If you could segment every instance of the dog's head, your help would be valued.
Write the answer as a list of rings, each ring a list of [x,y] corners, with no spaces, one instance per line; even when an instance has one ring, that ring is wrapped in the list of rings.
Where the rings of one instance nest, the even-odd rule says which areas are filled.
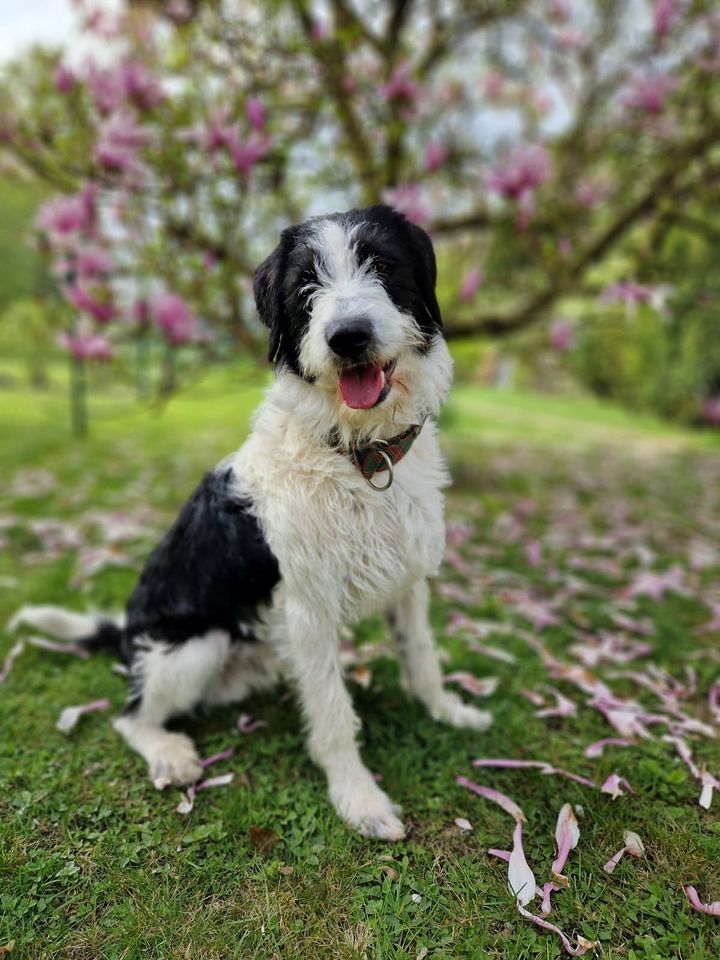
[[[253,286],[259,315],[270,331],[269,358],[280,368],[316,388],[332,406],[336,421],[350,430],[371,433],[414,422],[436,412],[450,387],[451,365],[442,333],[442,322],[435,293],[436,263],[429,235],[388,206],[376,206],[311,219],[283,231],[278,247],[258,268]]]

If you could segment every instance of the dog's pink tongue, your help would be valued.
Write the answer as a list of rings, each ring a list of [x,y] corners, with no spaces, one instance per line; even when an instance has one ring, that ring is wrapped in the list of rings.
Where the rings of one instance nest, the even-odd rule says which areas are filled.
[[[340,392],[343,400],[349,407],[357,409],[368,409],[374,406],[383,390],[384,380],[381,364],[360,366],[341,372],[339,380]]]

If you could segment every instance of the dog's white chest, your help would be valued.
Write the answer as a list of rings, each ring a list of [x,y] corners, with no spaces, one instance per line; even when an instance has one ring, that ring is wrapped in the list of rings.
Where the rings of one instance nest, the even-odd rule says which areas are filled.
[[[334,619],[353,621],[382,609],[418,579],[437,573],[444,547],[443,487],[446,483],[445,466],[432,428],[429,423],[404,461],[395,468],[395,481],[387,491],[371,490],[355,466],[337,452],[306,452],[284,459],[283,469],[275,469],[277,458],[260,465],[258,450],[243,450],[235,466],[242,485],[253,499],[270,548],[279,561],[283,595],[288,591],[301,596],[315,607],[327,609]]]

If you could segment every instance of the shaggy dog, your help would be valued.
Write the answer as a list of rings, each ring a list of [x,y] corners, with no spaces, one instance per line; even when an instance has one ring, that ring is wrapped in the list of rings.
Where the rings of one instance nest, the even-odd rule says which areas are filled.
[[[444,550],[443,489],[449,481],[433,423],[450,387],[452,370],[435,293],[436,262],[428,234],[387,206],[373,207],[313,218],[283,231],[278,247],[256,271],[254,289],[259,317],[269,329],[269,355],[277,373],[246,442],[202,481],[146,564],[120,624],[50,608],[24,608],[16,618],[95,649],[112,650],[127,664],[130,690],[126,707],[113,726],[145,760],[156,786],[194,783],[202,774],[199,756],[189,736],[166,729],[167,721],[202,704],[228,704],[287,677],[295,688],[306,721],[308,753],[327,776],[330,798],[338,814],[362,835],[397,840],[405,834],[399,811],[362,763],[356,739],[360,724],[343,681],[338,638],[342,628],[378,611],[384,613],[397,649],[405,688],[421,700],[433,717],[459,727],[485,730],[491,718],[445,690],[428,619],[428,577],[436,573]]]

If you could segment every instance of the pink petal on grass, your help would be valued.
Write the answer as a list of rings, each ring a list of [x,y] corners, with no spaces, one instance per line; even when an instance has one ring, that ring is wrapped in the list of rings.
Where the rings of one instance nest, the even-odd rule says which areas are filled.
[[[221,786],[230,785],[235,775],[231,772],[206,779],[196,784],[195,787],[196,793],[204,790]]]
[[[612,874],[626,852],[626,847],[624,846],[619,850],[604,864],[603,869],[607,874]]]
[[[228,759],[235,753],[235,747],[230,747],[224,751],[210,756],[201,762],[204,769],[218,762]]]
[[[513,836],[513,847],[508,862],[508,887],[511,893],[516,899],[517,903],[526,906],[535,897],[537,890],[535,877],[526,860],[522,840],[522,823],[517,821]]]
[[[20,640],[13,645],[7,655],[0,670],[0,683],[5,682],[10,674],[14,663],[23,652],[25,648],[24,641]]]
[[[545,775],[560,775],[592,788],[597,788],[597,784],[589,778],[555,767],[543,761],[517,760],[507,759],[477,759],[472,762],[473,766],[482,767],[508,768],[510,769],[535,768]]]
[[[700,806],[709,811],[712,802],[713,792],[716,789],[720,790],[720,782],[712,775],[708,771],[703,770],[700,775],[702,786],[701,794],[698,802]]]
[[[684,892],[689,902],[693,908],[703,913],[713,916],[720,917],[720,901],[716,901],[711,903],[703,903],[700,899],[695,887],[691,886],[684,886]]]
[[[593,759],[602,755],[605,747],[610,746],[626,747],[634,745],[634,741],[622,738],[605,738],[595,742],[587,747],[584,752],[584,756],[589,759]]]
[[[628,793],[635,793],[629,782],[624,778],[613,772],[601,786],[601,792],[611,795],[613,800]]]
[[[470,822],[465,818],[455,818],[454,822],[457,827],[463,831],[472,831],[472,826]]]
[[[560,891],[563,888],[558,884],[554,882],[547,882],[543,885],[542,892],[542,901],[540,913],[544,916],[547,916],[552,910],[551,897],[551,893]]]
[[[708,705],[714,721],[716,724],[720,724],[720,680],[716,680],[710,688],[708,695]]]
[[[519,902],[517,905],[518,912],[527,919],[531,920],[534,924],[559,936],[561,940],[566,953],[572,956],[582,956],[590,950],[595,950],[599,945],[599,941],[589,941],[581,936],[577,937],[577,946],[573,947],[569,939],[558,927],[539,916],[537,916],[524,909],[524,908]]]
[[[495,857],[504,861],[509,862],[511,854],[510,851],[507,851],[496,848],[489,848],[487,851],[488,855]]]
[[[579,841],[580,834],[578,822],[571,805],[566,802],[559,812],[555,833],[555,839],[557,847],[557,855],[551,869],[554,879],[563,886],[567,886],[569,882],[562,872],[570,851],[576,847]]]
[[[54,641],[41,636],[29,636],[26,639],[29,644],[35,647],[53,652],[71,655],[84,659],[89,659],[90,655],[89,651],[82,647],[76,644]]]
[[[56,729],[62,732],[66,733],[72,730],[76,725],[82,715],[93,712],[103,711],[109,709],[111,705],[109,699],[101,699],[87,704],[67,707],[63,709],[56,724]]]
[[[537,711],[535,715],[540,718],[561,717],[573,717],[577,715],[577,705],[559,691],[552,687],[547,687],[555,698],[557,704],[553,707],[545,707]]]
[[[679,736],[664,735],[662,738],[663,741],[674,745],[678,754],[687,766],[693,776],[699,780],[701,774],[699,769],[693,760],[689,745]]]
[[[459,671],[449,674],[444,677],[445,682],[457,683],[464,691],[478,697],[486,697],[492,695],[495,691],[499,682],[498,678],[494,677],[478,678],[471,674],[466,672]]]
[[[181,800],[176,807],[176,812],[184,815],[188,814],[193,810],[196,791],[195,785],[190,785],[186,793],[181,793]]]
[[[237,721],[237,727],[240,732],[246,734],[254,732],[263,727],[267,726],[267,721],[259,719],[254,719],[248,714],[241,714]]]
[[[508,813],[515,818],[516,822],[523,822],[527,819],[524,813],[517,804],[504,794],[491,788],[473,783],[467,778],[463,776],[456,776],[456,783],[470,790],[480,796],[497,804]]]

